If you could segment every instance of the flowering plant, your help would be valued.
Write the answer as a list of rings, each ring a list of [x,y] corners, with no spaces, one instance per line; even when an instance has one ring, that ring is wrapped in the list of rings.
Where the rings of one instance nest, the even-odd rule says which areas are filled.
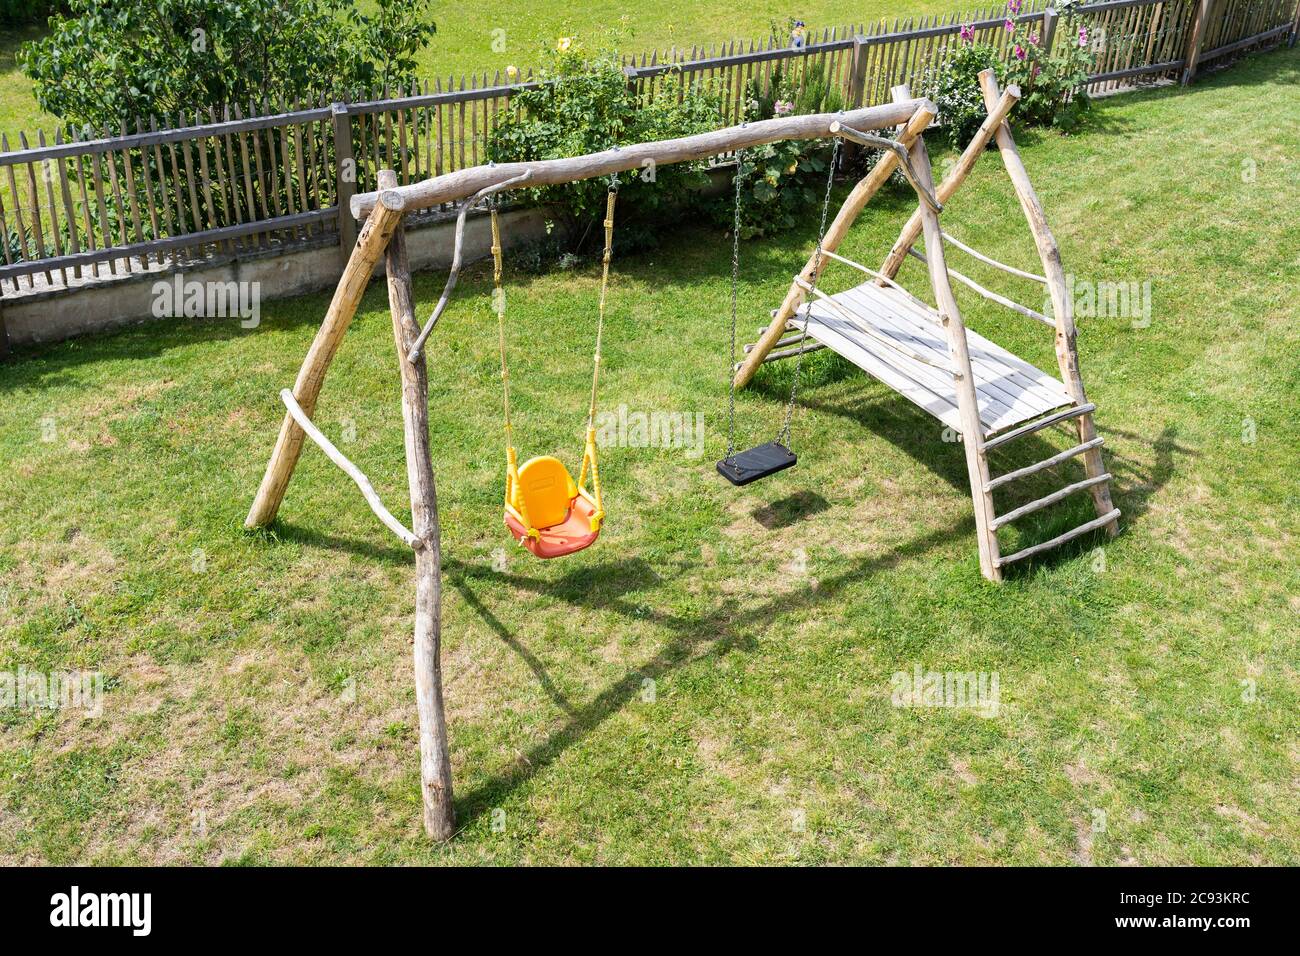
[[[1014,84],[1020,87],[1021,98],[1014,115],[1026,125],[1053,125],[1067,131],[1076,127],[1091,104],[1085,88],[1094,63],[1088,27],[1074,22],[1073,4],[1066,3],[1061,6],[1062,21],[1052,50],[1048,50],[1040,33],[1042,21],[1037,17],[1021,23],[1017,19],[1023,7],[1023,0],[1007,0],[1003,29],[1007,34],[1008,57],[1004,62],[996,46],[976,42],[973,24],[962,25],[958,33],[959,43],[942,72],[934,79],[935,97],[944,125],[954,146],[960,147],[972,137],[986,113],[978,87],[977,73],[986,68],[995,69],[1003,86]]]
[[[1003,83],[1019,85],[1022,96],[1015,113],[1021,122],[1031,125],[1052,125],[1067,131],[1077,128],[1090,104],[1086,84],[1094,64],[1086,25],[1075,23],[1071,5],[1062,8],[1062,18],[1052,50],[1047,49],[1039,32],[1042,22],[1036,19],[1016,25],[1010,48],[1011,55],[1003,71]],[[1008,0],[1008,10],[1013,16],[1020,8],[1021,0]]]

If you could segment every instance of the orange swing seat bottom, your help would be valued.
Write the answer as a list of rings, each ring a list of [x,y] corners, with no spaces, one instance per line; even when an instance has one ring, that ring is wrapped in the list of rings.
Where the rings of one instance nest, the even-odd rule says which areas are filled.
[[[516,506],[507,505],[504,514],[504,523],[516,540],[538,558],[547,559],[565,556],[585,549],[597,540],[603,514],[598,512],[596,504],[580,491],[562,462],[550,456],[542,456],[530,460],[518,470],[518,489],[507,489]],[[520,517],[518,496],[522,498],[529,521],[534,526],[532,535]]]
[[[596,510],[586,499],[580,496],[573,499],[567,517],[559,524],[548,528],[538,529],[538,538],[529,537],[525,529],[512,514],[505,513],[504,523],[514,537],[535,556],[544,559],[560,557],[578,552],[593,544],[599,536],[599,531],[591,531],[590,522]]]

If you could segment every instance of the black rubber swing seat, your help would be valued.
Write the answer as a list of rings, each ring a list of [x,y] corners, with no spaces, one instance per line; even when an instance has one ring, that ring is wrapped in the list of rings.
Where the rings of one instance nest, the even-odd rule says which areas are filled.
[[[735,486],[745,485],[791,467],[797,463],[797,456],[791,451],[779,442],[770,442],[742,452],[717,462],[717,471]]]

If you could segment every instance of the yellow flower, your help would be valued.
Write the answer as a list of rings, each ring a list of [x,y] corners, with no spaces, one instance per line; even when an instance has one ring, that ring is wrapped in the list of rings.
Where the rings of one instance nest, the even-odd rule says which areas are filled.
[[[557,42],[557,50],[560,52],[566,52],[571,48],[573,41],[573,37],[561,37]]]
[[[517,78],[519,72],[517,67],[513,65],[508,65],[505,72],[508,79],[513,79]]]
[[[797,167],[797,163],[793,163],[786,169],[787,174],[792,174],[796,171]]]

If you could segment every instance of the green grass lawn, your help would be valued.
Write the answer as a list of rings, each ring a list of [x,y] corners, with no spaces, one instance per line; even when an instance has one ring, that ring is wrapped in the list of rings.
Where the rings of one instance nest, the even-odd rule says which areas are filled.
[[[412,561],[319,450],[307,448],[273,534],[248,536],[240,528],[283,413],[276,392],[292,381],[329,296],[268,304],[254,333],[225,322],[170,322],[27,352],[0,368],[0,671],[102,670],[106,683],[103,716],[0,709],[0,859],[9,862],[1300,864],[1297,640],[1300,599],[1297,387],[1300,222],[1292,215],[1300,164],[1300,50],[1256,57],[1194,85],[1104,100],[1084,135],[1019,137],[1071,272],[1086,280],[1151,282],[1152,323],[1081,318],[1081,360],[1124,515],[1119,539],[1085,541],[1015,571],[1002,587],[980,579],[962,452],[929,416],[826,352],[810,357],[794,429],[797,469],[738,490],[712,471],[724,447],[729,241],[701,226],[666,233],[659,251],[616,261],[607,334],[603,406],[703,414],[705,450],[609,447],[601,459],[609,522],[596,547],[563,561],[538,562],[514,549],[501,526],[502,459],[494,325],[481,268],[464,279],[430,351],[432,424],[447,563],[443,654],[461,835],[439,848],[422,837],[410,658]],[[529,278],[511,274],[516,422],[523,453],[579,453],[599,271],[591,266]],[[406,515],[401,422],[385,288],[373,286],[331,372],[315,419],[367,473],[399,516]],[[1033,248],[996,155],[988,156],[944,214],[948,229],[1007,262],[1032,267]],[[748,332],[776,305],[813,239],[814,210],[802,234],[744,244],[740,304]],[[998,714],[891,706],[891,676],[922,669],[998,674]],[[1051,335],[1035,322],[986,307],[958,288],[971,325],[1050,371]],[[791,370],[782,362],[739,398],[742,444],[774,434]],[[880,259],[910,207],[901,191],[869,210],[844,252],[867,263]],[[1023,529],[1036,541],[1087,515],[1086,497]],[[1002,469],[1040,459],[1061,436],[1012,444]],[[418,276],[420,311],[431,307],[445,276]],[[999,503],[1033,498],[1077,472],[1066,471]],[[971,276],[1006,289],[1007,281],[964,262]]]

